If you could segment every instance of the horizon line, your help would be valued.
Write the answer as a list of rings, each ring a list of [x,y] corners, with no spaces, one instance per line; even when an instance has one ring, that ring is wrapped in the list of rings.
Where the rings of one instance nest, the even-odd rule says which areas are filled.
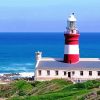
[[[64,31],[58,31],[60,32],[54,31],[55,32],[51,31],[52,32],[48,31],[43,31],[39,32],[41,31],[37,31],[29,32],[31,31],[24,32],[20,31],[22,32],[19,31],[17,32],[0,32],[1,33],[64,33]],[[82,32],[84,31],[78,33],[100,33],[100,32],[84,32],[86,31]]]

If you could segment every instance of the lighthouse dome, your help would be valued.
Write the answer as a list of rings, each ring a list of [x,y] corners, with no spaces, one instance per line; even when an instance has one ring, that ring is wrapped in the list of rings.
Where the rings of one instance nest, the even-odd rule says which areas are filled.
[[[74,15],[74,13],[73,13],[69,16],[68,21],[76,21],[76,19]]]

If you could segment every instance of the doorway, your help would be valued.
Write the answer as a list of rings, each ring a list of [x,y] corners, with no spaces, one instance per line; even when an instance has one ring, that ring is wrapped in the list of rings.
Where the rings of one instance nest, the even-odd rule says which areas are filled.
[[[71,72],[68,72],[68,78],[71,78]]]

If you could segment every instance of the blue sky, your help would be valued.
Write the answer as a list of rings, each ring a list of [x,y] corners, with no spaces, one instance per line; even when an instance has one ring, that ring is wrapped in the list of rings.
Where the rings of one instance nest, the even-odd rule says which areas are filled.
[[[84,32],[100,32],[100,0],[0,0],[0,32],[62,32],[65,30],[67,17],[73,12],[76,14],[77,20],[77,24],[79,31]]]

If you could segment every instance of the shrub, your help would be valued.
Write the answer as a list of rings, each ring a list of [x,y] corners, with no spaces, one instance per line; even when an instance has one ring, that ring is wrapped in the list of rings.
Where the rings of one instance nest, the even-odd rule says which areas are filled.
[[[74,88],[81,89],[85,89],[85,84],[83,83],[78,83],[74,85]]]
[[[20,80],[16,82],[15,82],[14,86],[15,85],[16,92],[17,91],[19,96],[27,95],[31,92],[33,88],[31,84],[24,80]]]
[[[34,87],[35,87],[40,83],[42,82],[36,81],[35,81],[30,84]]]
[[[84,83],[87,89],[89,89],[96,88],[100,86],[100,81],[98,80],[90,80]]]
[[[0,97],[8,97],[12,95],[14,95],[12,94],[16,91],[12,88],[14,87],[8,84],[4,85],[0,85]]]
[[[98,92],[97,90],[97,94],[100,95],[100,89]]]

